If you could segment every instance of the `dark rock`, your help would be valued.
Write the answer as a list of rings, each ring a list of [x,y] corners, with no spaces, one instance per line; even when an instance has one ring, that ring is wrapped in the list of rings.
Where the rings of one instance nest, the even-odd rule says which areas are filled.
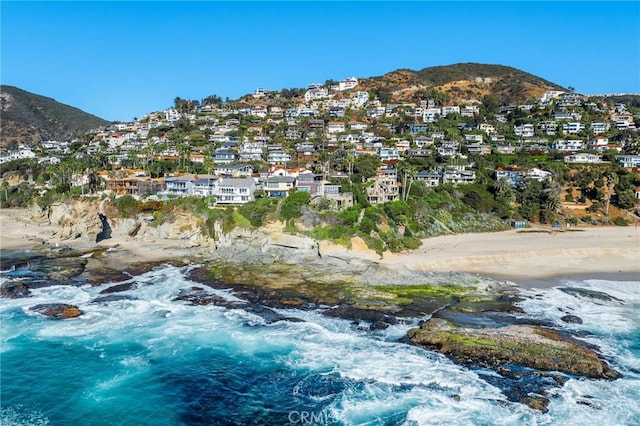
[[[99,213],[98,215],[100,219],[102,226],[102,231],[97,234],[96,239],[96,243],[108,239],[110,239],[112,234],[112,230],[108,221],[108,220],[105,215]]]
[[[582,297],[608,302],[616,302],[623,303],[623,301],[608,294],[603,292],[583,288],[569,287],[559,287],[558,290],[576,297]]]
[[[460,401],[461,399],[460,395],[456,394],[452,395],[451,394],[451,398],[456,401]]]
[[[51,281],[67,282],[72,278],[77,276],[83,273],[87,263],[87,259],[76,256],[74,251],[73,257],[49,257],[30,260],[28,266],[29,276],[36,277]]]
[[[373,310],[356,308],[348,304],[342,304],[338,306],[327,310],[323,312],[323,315],[330,317],[334,317],[352,320],[357,320],[373,322],[382,322],[393,325],[397,324],[397,319],[393,316]]]
[[[565,315],[560,319],[566,323],[577,324],[581,324],[583,323],[582,319],[576,316],[572,315]]]
[[[371,331],[378,330],[383,330],[388,328],[389,326],[389,324],[385,322],[381,321],[376,321],[370,325],[370,329]]]
[[[248,312],[252,313],[259,316],[264,319],[266,324],[272,324],[276,322],[285,320],[286,317],[264,306],[260,305],[254,305],[243,308]]]
[[[549,399],[541,396],[528,396],[521,399],[520,402],[529,406],[530,408],[538,410],[544,413],[548,413],[548,406],[550,402]]]
[[[125,282],[127,283],[118,284],[107,288],[101,291],[100,294],[110,294],[118,292],[128,291],[134,287],[134,282]]]
[[[139,231],[142,225],[142,223],[141,222],[137,222],[133,228],[129,231],[128,235],[131,237],[135,237]]]
[[[136,299],[130,296],[124,295],[109,295],[107,296],[98,297],[91,302],[95,303],[105,303],[123,300],[136,300]]]
[[[189,294],[181,294],[176,297],[173,301],[184,301],[188,302],[192,305],[197,306],[204,306],[212,304],[218,306],[229,306],[229,301],[219,296],[214,295],[205,293],[191,293]]]
[[[9,298],[11,299],[28,297],[30,293],[28,286],[23,282],[14,282],[6,281],[0,288],[0,295],[5,298]]]
[[[28,309],[31,311],[33,311],[54,319],[65,319],[77,317],[84,313],[76,306],[67,304],[57,303],[59,304],[39,304]]]

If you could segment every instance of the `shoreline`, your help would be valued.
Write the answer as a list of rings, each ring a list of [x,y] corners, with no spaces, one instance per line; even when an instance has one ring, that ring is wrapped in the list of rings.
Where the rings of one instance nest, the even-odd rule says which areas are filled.
[[[458,272],[511,282],[523,288],[547,288],[575,278],[619,277],[640,282],[640,229],[633,227],[610,227],[575,228],[582,232],[550,232],[509,230],[491,233],[470,233],[440,236],[424,239],[421,247],[410,252],[396,253],[385,252],[382,257],[368,249],[359,238],[353,238],[351,249],[324,241],[318,242],[318,251],[323,258],[334,257],[349,261],[370,262],[395,270],[399,269],[426,272]],[[184,241],[143,237],[130,238],[118,236],[97,243],[83,239],[60,239],[60,227],[31,221],[27,209],[0,209],[0,249],[5,250],[30,249],[37,245],[66,246],[85,251],[96,249],[116,248],[118,255],[108,263],[123,269],[137,263],[181,260],[186,263],[195,259],[212,260],[224,255],[225,250],[216,251],[207,246],[189,247]]]
[[[540,285],[548,281],[558,281],[575,277],[622,276],[626,278],[634,277],[636,281],[640,281],[640,229],[633,227],[592,227],[579,229],[583,232],[522,232],[511,230],[494,233],[473,233],[434,237],[423,241],[423,246],[409,253],[388,254],[379,262],[424,271],[447,272],[452,270],[502,280],[508,280],[528,289],[533,283]]]

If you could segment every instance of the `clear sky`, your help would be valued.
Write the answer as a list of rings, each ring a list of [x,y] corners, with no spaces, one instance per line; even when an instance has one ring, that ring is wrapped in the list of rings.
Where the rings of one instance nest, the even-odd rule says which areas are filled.
[[[277,90],[350,77],[372,77],[401,68],[415,69],[461,62],[473,62],[509,65],[566,87],[571,85],[580,93],[640,92],[640,2],[457,2],[208,2],[20,2],[1,0],[1,81],[75,106],[109,120],[129,120],[144,113],[169,107],[176,96],[198,100],[212,94],[235,99],[260,87]]]

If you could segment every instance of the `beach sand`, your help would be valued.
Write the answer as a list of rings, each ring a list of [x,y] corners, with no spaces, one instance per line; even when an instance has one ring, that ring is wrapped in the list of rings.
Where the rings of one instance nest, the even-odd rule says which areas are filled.
[[[518,283],[539,286],[550,279],[567,278],[578,275],[608,277],[619,276],[640,281],[640,227],[588,227],[562,232],[551,232],[539,230],[513,230],[491,233],[474,233],[434,237],[423,240],[423,245],[414,251],[403,253],[385,253],[382,257],[370,250],[358,239],[354,239],[350,249],[327,242],[320,242],[320,251],[323,256],[333,256],[377,262],[392,268],[407,268],[426,271],[449,272],[465,272]],[[124,254],[119,257],[124,265],[137,262],[149,262],[180,259],[187,260],[195,251],[181,246],[179,241],[114,238],[96,244],[85,240],[61,239],[57,237],[58,227],[30,222],[27,210],[11,209],[0,209],[0,249],[28,248],[35,244],[65,245],[82,250],[86,250],[100,246],[106,248],[113,247]]]
[[[465,234],[432,238],[423,241],[423,246],[414,252],[389,256],[383,263],[398,264],[414,269],[445,272],[452,271],[474,273],[489,277],[516,280],[520,282],[581,275],[624,274],[635,277],[640,281],[640,229],[632,227],[594,227],[562,232],[519,231],[513,230],[496,233]]]
[[[471,273],[498,279],[512,280],[521,283],[541,283],[551,278],[569,278],[577,275],[620,276],[640,280],[640,229],[633,227],[592,227],[588,228],[576,228],[572,231],[558,232],[515,230],[492,233],[473,233],[434,237],[423,240],[423,245],[414,251],[403,253],[385,253],[381,258],[357,246],[350,250],[337,246],[325,245],[322,252],[326,255],[349,256],[374,260],[384,265],[428,271],[447,272],[453,271]]]

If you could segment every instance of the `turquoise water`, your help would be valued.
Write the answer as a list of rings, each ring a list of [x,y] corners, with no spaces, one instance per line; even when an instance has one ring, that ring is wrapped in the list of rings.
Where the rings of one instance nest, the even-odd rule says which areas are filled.
[[[166,266],[134,278],[135,287],[124,293],[136,299],[99,304],[91,302],[103,288],[57,286],[33,290],[33,298],[0,301],[2,425],[97,425],[312,424],[459,424],[463,425],[524,424],[640,424],[640,282],[584,281],[562,284],[602,291],[620,300],[604,301],[568,294],[555,288],[531,291],[521,305],[534,316],[591,334],[584,339],[598,346],[625,378],[613,381],[573,379],[555,390],[546,415],[507,400],[502,391],[484,379],[492,373],[460,367],[439,354],[396,342],[412,325],[394,325],[383,331],[367,332],[356,329],[350,321],[325,317],[316,311],[289,310],[285,316],[301,318],[304,322],[282,321],[272,324],[245,310],[208,306],[194,306],[172,301],[181,290],[197,284],[185,278],[187,269]],[[49,320],[27,310],[31,305],[64,301],[78,305],[86,314],[78,318],[61,321]],[[568,312],[583,318],[584,324],[564,324],[558,319]],[[229,291],[209,290],[214,294],[230,299],[235,298]]]

